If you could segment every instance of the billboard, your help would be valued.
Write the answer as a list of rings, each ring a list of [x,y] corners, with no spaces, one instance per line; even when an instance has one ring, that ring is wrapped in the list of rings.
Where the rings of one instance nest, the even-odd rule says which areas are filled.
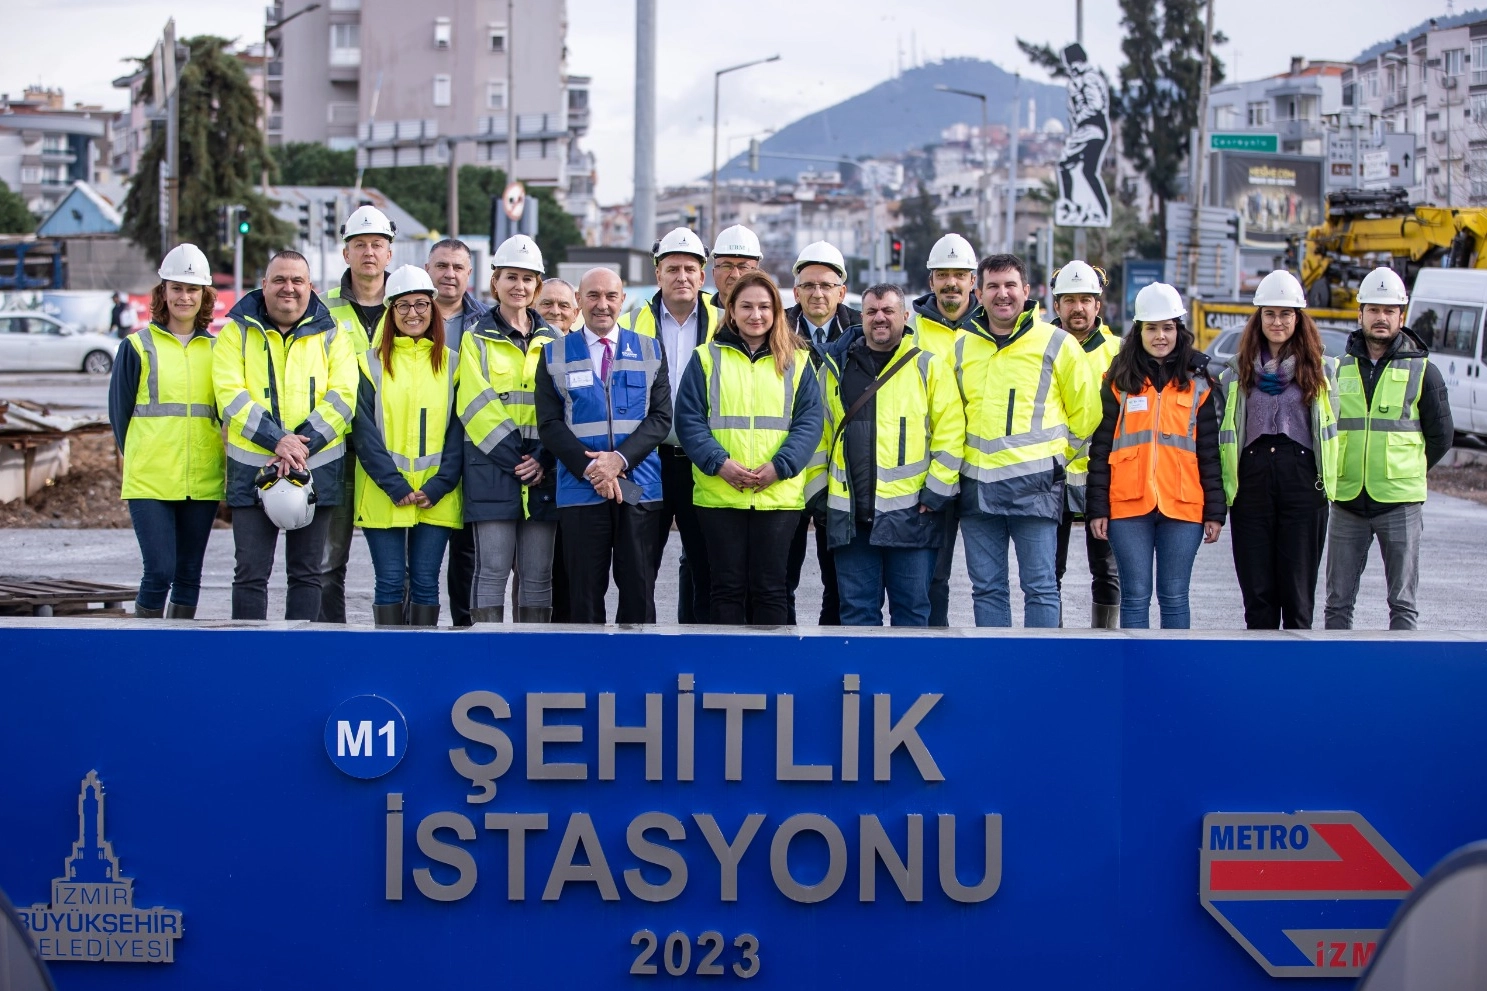
[[[1233,152],[1222,152],[1217,155],[1219,162],[1219,205],[1237,211],[1242,219],[1242,245],[1261,247],[1283,247],[1288,237],[1305,234],[1308,229],[1321,223],[1325,214],[1323,190],[1323,159],[1319,157]]]

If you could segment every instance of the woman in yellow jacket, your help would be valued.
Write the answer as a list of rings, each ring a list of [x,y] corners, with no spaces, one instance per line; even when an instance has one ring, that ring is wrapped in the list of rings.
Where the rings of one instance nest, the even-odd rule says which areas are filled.
[[[143,573],[135,605],[136,617],[192,619],[196,613],[205,550],[224,489],[225,453],[212,380],[213,337],[208,331],[216,300],[208,261],[195,244],[179,244],[163,260],[151,301],[151,324],[126,338],[118,349],[110,389],[110,415],[117,445],[123,456],[122,498],[127,501],[143,559]]]
[[[415,266],[403,266],[389,276],[385,285],[384,312],[369,349],[363,356],[353,437],[357,453],[356,522],[366,538],[375,570],[373,617],[377,626],[436,626],[439,615],[439,572],[451,530],[462,526],[459,484],[462,466],[463,428],[453,406],[458,356],[445,345],[443,322],[434,301],[435,289],[426,271]],[[408,616],[404,615],[404,586],[409,596]]]
[[[1220,468],[1216,391],[1207,371],[1208,357],[1197,351],[1183,320],[1185,309],[1176,288],[1157,282],[1142,289],[1136,298],[1135,324],[1107,371],[1101,391],[1104,418],[1091,439],[1086,515],[1093,536],[1110,541],[1119,572],[1122,628],[1148,628],[1155,560],[1155,583],[1163,629],[1190,628],[1189,584],[1199,542],[1216,542],[1227,514]]]

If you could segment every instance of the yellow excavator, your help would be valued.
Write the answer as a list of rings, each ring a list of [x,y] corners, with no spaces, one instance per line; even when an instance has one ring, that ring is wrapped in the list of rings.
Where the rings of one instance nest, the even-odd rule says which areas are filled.
[[[1356,311],[1356,289],[1363,276],[1378,266],[1393,267],[1410,286],[1419,270],[1426,267],[1487,268],[1487,209],[1410,205],[1405,189],[1395,187],[1381,190],[1343,190],[1329,195],[1326,223],[1308,230],[1300,271],[1310,307]],[[1297,245],[1289,245],[1291,268]]]

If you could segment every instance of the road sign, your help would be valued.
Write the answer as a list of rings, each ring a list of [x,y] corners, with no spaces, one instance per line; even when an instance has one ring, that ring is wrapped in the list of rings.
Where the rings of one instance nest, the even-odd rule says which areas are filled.
[[[1238,151],[1268,153],[1279,153],[1279,135],[1275,133],[1218,132],[1209,134],[1209,150],[1214,151]]]
[[[1214,813],[1204,817],[1200,863],[1200,897],[1202,904],[1271,976],[1336,978],[1360,975],[1399,904],[1420,881],[1420,876],[1358,812],[1289,813]]]

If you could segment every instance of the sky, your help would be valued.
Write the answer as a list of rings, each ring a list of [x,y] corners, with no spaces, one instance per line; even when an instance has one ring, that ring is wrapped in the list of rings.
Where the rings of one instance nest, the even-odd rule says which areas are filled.
[[[719,129],[719,162],[742,150],[747,140],[850,97],[917,63],[957,56],[981,57],[1034,78],[1046,79],[1017,49],[1016,38],[1063,44],[1074,39],[1075,0],[949,4],[906,3],[902,0],[800,3],[796,0],[658,0],[658,181],[664,186],[697,177],[711,168],[712,75],[718,68],[779,54],[782,60],[723,77]],[[178,37],[209,32],[250,42],[261,38],[264,3],[251,0],[8,0],[6,57],[0,65],[0,91],[17,95],[30,83],[64,88],[67,98],[121,110],[123,101],[110,82],[130,69],[123,59],[148,53],[168,17],[176,16]],[[1342,18],[1334,4],[1288,0],[1214,0],[1216,27],[1232,40],[1217,50],[1233,79],[1253,79],[1286,71],[1292,56],[1344,60],[1434,14],[1444,14],[1447,0],[1402,4],[1388,0],[1350,0]],[[631,197],[633,156],[634,0],[568,0],[570,73],[591,76],[591,129],[582,144],[597,154],[600,203],[626,202]],[[1085,3],[1085,49],[1113,79],[1121,62],[1119,8],[1113,0]]]

